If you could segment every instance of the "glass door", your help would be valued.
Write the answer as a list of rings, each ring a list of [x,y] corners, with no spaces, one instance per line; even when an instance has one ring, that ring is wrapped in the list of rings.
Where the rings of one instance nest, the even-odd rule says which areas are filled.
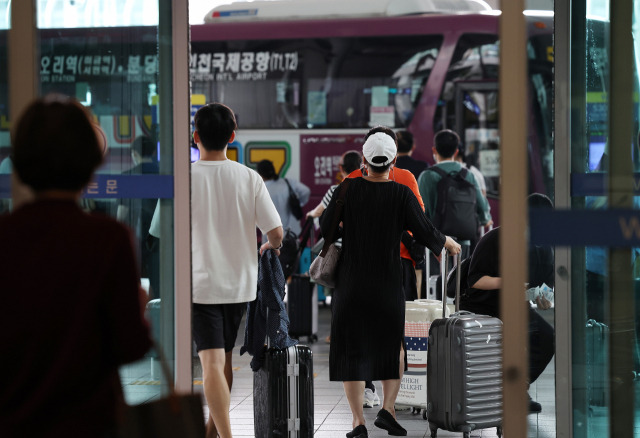
[[[558,38],[568,56],[568,63],[560,68],[560,92],[556,101],[556,140],[563,150],[556,149],[566,162],[559,170],[567,175],[557,182],[566,185],[559,199],[564,208],[549,214],[536,214],[531,223],[531,240],[552,242],[567,255],[556,270],[567,287],[569,352],[567,374],[570,392],[567,416],[571,421],[568,430],[573,437],[636,436],[640,434],[638,418],[640,356],[638,352],[640,283],[637,256],[640,239],[637,233],[640,178],[638,100],[638,15],[640,2],[611,2],[605,0],[571,2],[565,17],[556,17],[571,25]],[[558,129],[558,120],[569,122],[568,130]]]
[[[172,85],[163,79],[159,61],[162,56],[171,56],[170,47],[163,46],[159,4],[151,2],[133,8],[132,13],[145,13],[145,20],[134,21],[118,12],[127,6],[124,1],[117,10],[116,2],[105,0],[96,2],[78,2],[61,5],[50,2],[39,10],[38,19],[40,50],[40,95],[54,92],[74,96],[90,109],[105,138],[104,163],[96,177],[83,194],[82,206],[86,211],[108,214],[131,228],[138,260],[141,283],[148,292],[147,316],[151,324],[153,336],[172,359],[173,345],[173,227],[150,229],[157,204],[163,206],[161,210],[171,213],[173,206],[173,150],[171,137],[163,135],[160,90]],[[129,403],[140,403],[158,395],[164,383],[157,365],[157,353],[152,351],[141,362],[122,367],[121,372],[125,396]],[[173,222],[173,215],[163,213],[163,221]]]

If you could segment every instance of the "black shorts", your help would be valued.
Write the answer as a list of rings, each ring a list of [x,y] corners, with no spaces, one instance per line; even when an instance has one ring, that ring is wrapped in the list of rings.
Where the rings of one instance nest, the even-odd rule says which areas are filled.
[[[216,304],[203,304],[193,303],[192,314],[193,337],[198,352],[203,350],[224,348],[225,352],[233,350],[241,321],[248,303]]]

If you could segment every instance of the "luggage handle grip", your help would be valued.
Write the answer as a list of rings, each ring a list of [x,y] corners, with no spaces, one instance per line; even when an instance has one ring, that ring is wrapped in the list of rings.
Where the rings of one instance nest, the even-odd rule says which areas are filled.
[[[446,293],[447,289],[448,265],[448,257],[446,248],[443,248],[441,255],[441,281],[442,285],[441,289],[442,293],[442,299],[443,305],[442,318],[446,318],[446,309],[447,297]],[[459,314],[460,289],[461,273],[461,269],[459,269],[459,265],[461,264],[461,253],[454,256],[454,267],[458,267],[456,270],[456,283],[455,306],[455,312]]]

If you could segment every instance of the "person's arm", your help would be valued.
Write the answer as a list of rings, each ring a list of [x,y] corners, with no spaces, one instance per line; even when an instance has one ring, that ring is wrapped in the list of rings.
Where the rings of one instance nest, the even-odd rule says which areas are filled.
[[[307,213],[307,217],[310,217],[315,218],[320,217],[325,210],[325,207],[322,202],[321,202],[312,210]]]
[[[501,288],[501,277],[493,277],[486,275],[484,275],[473,284],[468,286],[476,289],[485,290],[492,290]]]
[[[279,255],[279,250],[282,244],[284,234],[283,231],[283,227],[279,226],[271,230],[266,233],[268,241],[262,245],[261,244],[260,251],[261,256],[265,250],[271,249],[276,250],[276,254]]]
[[[307,213],[307,217],[320,217],[323,213],[328,205],[335,191],[335,189],[339,186],[335,185],[329,188],[323,197],[321,201],[314,209]]]
[[[423,211],[416,198],[412,193],[408,193],[405,208],[405,219],[404,228],[412,232],[414,239],[434,253],[438,257],[441,253],[443,247],[446,247],[449,252],[453,254],[460,252],[460,245],[450,238],[439,231],[435,227]]]

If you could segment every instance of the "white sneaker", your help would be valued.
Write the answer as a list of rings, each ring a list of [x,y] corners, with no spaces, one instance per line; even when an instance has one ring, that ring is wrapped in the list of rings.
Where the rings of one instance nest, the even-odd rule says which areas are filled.
[[[377,392],[373,392],[370,388],[365,388],[364,393],[364,398],[363,407],[368,408],[372,408],[372,407],[380,405],[380,400],[378,395]]]

